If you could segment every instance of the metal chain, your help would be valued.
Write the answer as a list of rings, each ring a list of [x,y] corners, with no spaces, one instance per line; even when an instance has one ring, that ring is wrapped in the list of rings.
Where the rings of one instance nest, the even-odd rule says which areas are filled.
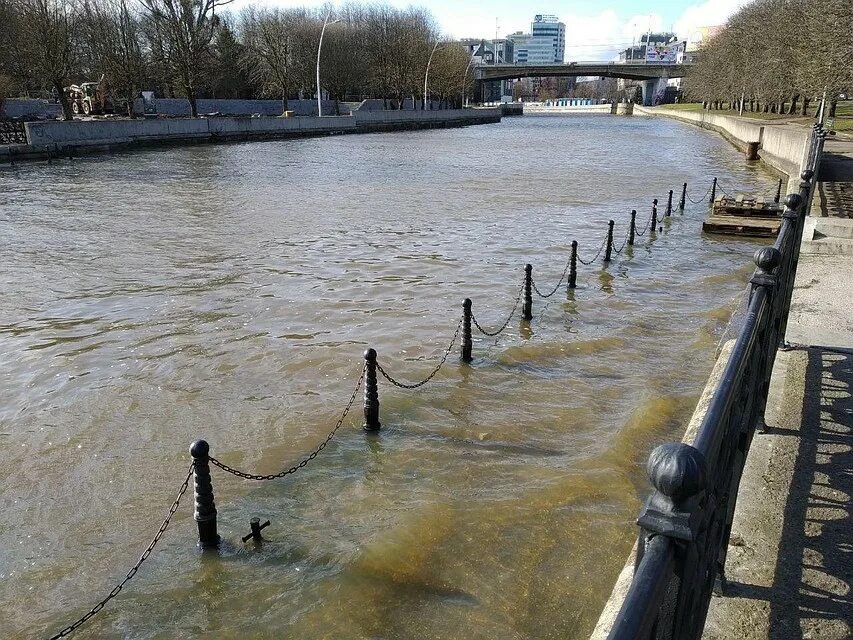
[[[460,319],[450,343],[445,350],[438,364],[430,373],[427,377],[419,382],[410,384],[399,382],[386,372],[379,362],[377,362],[377,368],[381,375],[393,385],[400,388],[409,389],[416,389],[430,382],[439,371],[445,363],[459,335],[462,326],[463,320]]]
[[[177,510],[182,497],[187,490],[193,471],[193,465],[190,465],[189,470],[178,492],[177,496],[170,507],[167,515],[156,534],[136,563],[127,573],[124,579],[115,586],[109,594],[100,601],[86,614],[54,635],[48,640],[57,640],[68,636],[102,610],[107,603],[118,595],[126,583],[134,577],[141,566],[148,558],[168,527],[172,518]]]
[[[548,294],[543,294],[538,288],[534,280],[531,282],[533,290],[541,297],[546,299],[551,297],[555,294],[562,284],[566,277],[570,268],[571,264],[571,259],[568,260],[565,267],[558,282]]]
[[[210,463],[231,474],[246,479],[260,481],[266,481],[281,478],[294,473],[303,468],[311,461],[315,459],[319,453],[323,450],[332,439],[340,428],[354,403],[365,376],[365,372],[366,368],[363,366],[355,388],[346,406],[331,432],[319,446],[310,454],[301,460],[298,464],[276,474],[263,475],[247,473],[233,468],[213,457],[209,457]]]
[[[472,321],[476,328],[483,334],[489,337],[495,337],[502,333],[508,326],[517,311],[524,289],[524,282],[522,282],[512,310],[507,319],[499,329],[493,332],[487,331],[480,325],[472,310]]]
[[[591,265],[601,254],[604,248],[607,243],[607,235],[604,240],[598,251],[593,258],[588,261],[583,260],[578,252],[577,257],[578,261],[587,266]]]
[[[640,237],[644,236],[648,230],[651,223],[652,216],[651,212],[650,215],[644,227],[643,231],[640,231],[635,229],[635,234]]]
[[[622,252],[625,248],[627,244],[628,238],[630,234],[630,228],[626,234],[626,235],[620,248],[618,249],[614,248],[614,252],[618,255],[622,253]]]
[[[686,198],[693,204],[699,204],[705,201],[707,197],[710,193],[713,188],[713,183],[708,188],[704,195],[697,200],[693,200],[690,196],[688,190],[686,193]]]

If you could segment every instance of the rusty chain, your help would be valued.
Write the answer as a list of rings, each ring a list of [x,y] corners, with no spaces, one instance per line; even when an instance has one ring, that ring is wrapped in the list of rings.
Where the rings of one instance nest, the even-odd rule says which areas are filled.
[[[332,430],[325,439],[314,451],[304,458],[297,464],[276,474],[260,475],[262,474],[253,474],[238,470],[226,464],[211,456],[209,459],[210,463],[231,474],[246,479],[260,481],[266,481],[281,478],[294,473],[303,468],[311,461],[315,459],[319,453],[323,450],[332,439],[341,427],[346,417],[350,411],[354,403],[365,376],[365,367],[363,366],[356,385],[348,402],[337,422]]]
[[[508,326],[517,311],[524,289],[524,281],[522,283],[515,300],[514,306],[506,320],[498,330],[491,332],[484,329],[477,320],[472,309],[471,318],[474,325],[483,335],[490,337],[495,337],[501,334]]]
[[[380,363],[377,360],[377,368],[381,375],[393,385],[400,388],[407,389],[416,389],[430,382],[439,371],[445,363],[457,340],[464,320],[460,318],[453,336],[449,344],[446,348],[438,364],[429,374],[426,378],[416,383],[404,383],[397,380],[387,373]]]
[[[51,636],[49,640],[57,640],[68,636],[102,610],[104,606],[119,594],[126,583],[134,577],[141,566],[148,558],[168,527],[172,518],[177,510],[181,500],[188,487],[193,471],[193,465],[190,465],[189,470],[180,488],[178,493],[158,531],[138,560],[119,583],[111,590],[109,594],[96,604],[90,611],[73,623],[67,626],[57,633]]]

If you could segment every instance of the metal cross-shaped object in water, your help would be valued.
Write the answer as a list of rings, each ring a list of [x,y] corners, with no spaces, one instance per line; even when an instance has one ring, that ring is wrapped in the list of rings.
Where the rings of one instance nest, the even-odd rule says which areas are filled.
[[[262,540],[261,533],[260,533],[262,529],[270,525],[270,521],[267,521],[260,525],[260,518],[254,517],[250,519],[251,533],[243,537],[242,540],[245,544],[249,539],[253,539],[257,541]]]

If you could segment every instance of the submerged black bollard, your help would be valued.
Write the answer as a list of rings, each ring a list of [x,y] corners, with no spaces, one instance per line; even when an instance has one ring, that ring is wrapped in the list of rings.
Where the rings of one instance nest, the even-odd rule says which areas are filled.
[[[532,265],[528,264],[525,267],[524,294],[523,319],[528,321],[533,319],[532,312]]]
[[[669,190],[667,206],[665,214],[666,218],[667,217],[671,216],[672,210],[673,190]]]
[[[371,432],[379,431],[381,427],[379,416],[379,409],[380,407],[378,394],[377,371],[377,354],[374,349],[368,348],[364,353],[365,364],[364,411],[364,421],[363,430]]]
[[[577,270],[577,249],[578,245],[577,241],[572,241],[571,250],[570,267],[570,271],[568,283],[568,288],[572,289],[576,288]]]
[[[658,200],[654,198],[653,202],[651,222],[650,225],[652,233],[654,233],[656,229],[657,221],[657,208]]]
[[[713,179],[710,197],[709,202],[711,204],[713,204],[715,200],[717,184],[717,179],[715,176]]]
[[[241,538],[244,543],[253,538],[255,542],[262,541],[261,530],[270,525],[269,519],[262,524],[261,525],[259,517],[253,517],[250,521],[250,528],[251,532],[247,535]]]
[[[637,210],[632,210],[629,230],[628,245],[633,246],[635,241],[636,219]]]
[[[777,190],[774,199],[774,203],[778,203],[780,202],[782,187],[782,180],[781,177],[778,181]]]
[[[688,184],[685,182],[683,185],[679,207],[679,208],[682,213],[685,209],[687,188]]]
[[[471,317],[472,301],[468,298],[466,298],[463,303],[463,324],[462,347],[462,351],[461,358],[463,362],[472,362],[472,338]]]
[[[220,539],[217,532],[217,517],[209,465],[209,444],[203,440],[197,440],[191,444],[190,451],[193,462],[194,510],[194,519],[197,523],[198,535],[198,544],[202,549],[218,546]]]
[[[608,231],[604,261],[606,263],[610,262],[612,253],[613,243],[613,237],[614,221],[610,219],[608,227]]]

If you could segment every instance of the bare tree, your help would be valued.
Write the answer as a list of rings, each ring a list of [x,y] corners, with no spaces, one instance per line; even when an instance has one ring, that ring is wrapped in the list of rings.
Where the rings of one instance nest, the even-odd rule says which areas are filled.
[[[145,53],[145,43],[140,18],[134,9],[124,0],[86,0],[84,7],[86,45],[90,50],[93,63],[103,76],[115,97],[122,103],[128,116],[134,117],[134,101],[142,89],[147,73],[147,59]]]
[[[149,15],[158,37],[162,41],[169,64],[190,103],[192,117],[198,117],[197,93],[209,55],[210,44],[216,31],[216,8],[228,4],[234,0],[141,0]]]
[[[296,32],[296,25],[300,17],[299,13],[292,10],[248,7],[241,15],[241,31],[245,48],[243,62],[252,79],[260,85],[264,95],[281,97],[283,111],[288,109],[288,96],[295,86],[294,59],[294,43]]]
[[[79,35],[77,27],[80,13],[78,5],[72,0],[20,0],[20,16],[22,32],[22,52],[30,63],[33,76],[44,86],[51,86],[58,95],[65,120],[73,120],[73,114],[70,102],[64,88],[73,75],[78,61],[79,47]]]

